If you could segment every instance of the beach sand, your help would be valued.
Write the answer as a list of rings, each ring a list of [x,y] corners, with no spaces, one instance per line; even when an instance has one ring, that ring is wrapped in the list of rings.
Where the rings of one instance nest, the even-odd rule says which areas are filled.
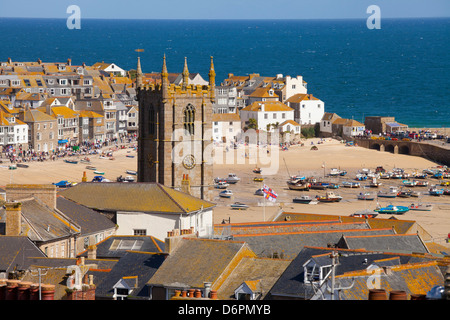
[[[322,203],[311,205],[293,203],[291,199],[302,194],[315,195],[326,194],[321,190],[311,190],[307,192],[288,190],[286,182],[290,175],[301,175],[322,178],[329,173],[331,168],[339,168],[348,172],[346,176],[332,179],[338,182],[345,180],[354,180],[357,171],[366,168],[374,170],[378,166],[382,166],[386,169],[401,168],[410,173],[436,166],[433,162],[420,157],[383,152],[347,145],[335,140],[327,139],[321,144],[317,144],[318,139],[309,139],[304,142],[304,146],[298,145],[292,146],[286,151],[273,152],[271,166],[277,168],[276,174],[265,175],[265,165],[260,165],[263,174],[259,175],[252,172],[256,165],[244,157],[239,160],[240,164],[227,163],[214,165],[214,177],[225,177],[230,173],[236,173],[242,180],[228,188],[235,194],[231,199],[219,198],[219,189],[214,189],[214,201],[217,205],[214,210],[214,224],[230,219],[231,223],[273,220],[281,210],[289,212],[341,215],[347,216],[357,211],[368,209],[375,209],[376,201],[357,200],[357,195],[363,188],[353,189],[341,187],[334,192],[344,197],[340,203]],[[0,185],[4,186],[9,183],[26,184],[44,184],[67,180],[74,182],[80,182],[85,171],[89,182],[96,174],[91,170],[87,170],[85,163],[72,164],[66,163],[62,160],[28,163],[30,167],[8,170],[9,161],[2,160],[0,171]],[[435,205],[432,211],[410,211],[402,215],[395,215],[396,219],[414,220],[432,235],[436,243],[449,246],[445,241],[450,231],[450,196],[433,197],[427,194],[427,188],[414,188],[425,193],[420,199],[424,203],[431,203]],[[137,152],[131,147],[113,151],[114,160],[100,159],[99,155],[89,156],[91,163],[97,170],[105,172],[104,177],[114,182],[119,175],[127,176],[126,170],[137,170]],[[263,201],[263,197],[254,195],[253,193],[265,183],[279,195],[276,202]],[[383,206],[390,204],[401,205],[408,205],[414,202],[418,202],[418,198],[398,198],[381,200],[377,201]],[[229,205],[237,201],[245,203],[250,206],[248,210],[232,210]],[[394,185],[400,186],[402,180],[380,180],[383,184],[379,189]],[[254,176],[262,176],[265,182],[253,182]],[[427,179],[431,184],[440,183],[435,179]],[[319,148],[311,151],[311,142]],[[389,218],[389,215],[381,214],[377,218]],[[377,192],[378,188],[371,188],[365,191]],[[368,182],[361,182],[361,186],[368,185]]]

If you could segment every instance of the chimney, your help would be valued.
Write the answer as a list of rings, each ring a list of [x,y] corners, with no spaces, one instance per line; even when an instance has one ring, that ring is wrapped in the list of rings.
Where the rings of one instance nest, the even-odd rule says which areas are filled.
[[[7,184],[6,187],[6,201],[16,201],[33,197],[39,200],[52,209],[56,208],[56,185],[34,184]]]
[[[70,66],[71,66],[71,59],[69,59],[71,58],[67,59],[67,65]]]
[[[16,236],[20,235],[21,231],[21,204],[17,202],[8,202],[5,204],[6,214],[6,226],[5,235],[8,236]]]
[[[96,246],[94,245],[92,245],[88,247],[88,259],[96,259]]]
[[[205,298],[209,298],[211,290],[212,283],[210,282],[204,282],[204,296]]]
[[[187,193],[185,194],[190,194],[190,182],[189,175],[187,174],[183,174],[183,179],[181,183],[182,187],[182,192]]]

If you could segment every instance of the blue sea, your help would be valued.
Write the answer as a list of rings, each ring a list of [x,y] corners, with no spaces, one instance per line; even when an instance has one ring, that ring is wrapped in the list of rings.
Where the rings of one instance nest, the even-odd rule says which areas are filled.
[[[81,19],[81,29],[68,30],[65,19],[36,19],[0,18],[0,31],[2,35],[1,62],[10,57],[14,61],[65,61],[71,57],[73,64],[92,64],[100,61],[113,62],[125,69],[136,68],[137,54],[134,49],[142,48],[141,61],[144,72],[161,71],[163,54],[166,54],[169,72],[181,72],[186,56],[190,72],[199,72],[206,80],[209,68],[210,56],[214,56],[218,84],[230,73],[241,75],[256,73],[264,76],[287,75],[301,75],[308,84],[308,91],[325,102],[326,112],[336,112],[342,117],[363,121],[365,116],[395,116],[398,121],[413,127],[450,127],[450,19],[382,19],[381,29],[367,29],[366,20],[93,20]]]

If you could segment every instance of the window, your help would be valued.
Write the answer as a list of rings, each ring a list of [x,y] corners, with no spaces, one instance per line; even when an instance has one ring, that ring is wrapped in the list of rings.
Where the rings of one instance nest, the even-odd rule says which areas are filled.
[[[134,232],[135,237],[136,235],[139,236],[145,236],[147,235],[146,230],[147,229],[134,229],[133,234]]]
[[[286,115],[285,113],[282,113],[282,119],[285,119]]]
[[[296,85],[294,83],[292,86],[292,89],[296,89]]]
[[[184,128],[187,134],[192,135],[194,135],[195,131],[194,123],[195,121],[195,110],[194,106],[190,105],[189,105],[185,108],[184,113]]]
[[[273,119],[277,119],[277,114],[275,113],[273,113]]]
[[[264,115],[264,119],[268,119],[268,114],[266,112]]]

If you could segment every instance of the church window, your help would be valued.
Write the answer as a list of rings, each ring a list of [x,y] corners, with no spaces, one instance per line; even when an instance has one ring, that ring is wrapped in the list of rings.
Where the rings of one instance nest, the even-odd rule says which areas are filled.
[[[184,113],[184,128],[186,132],[190,135],[194,135],[194,130],[195,114],[195,110],[194,106],[190,105],[189,105],[185,108]]]

